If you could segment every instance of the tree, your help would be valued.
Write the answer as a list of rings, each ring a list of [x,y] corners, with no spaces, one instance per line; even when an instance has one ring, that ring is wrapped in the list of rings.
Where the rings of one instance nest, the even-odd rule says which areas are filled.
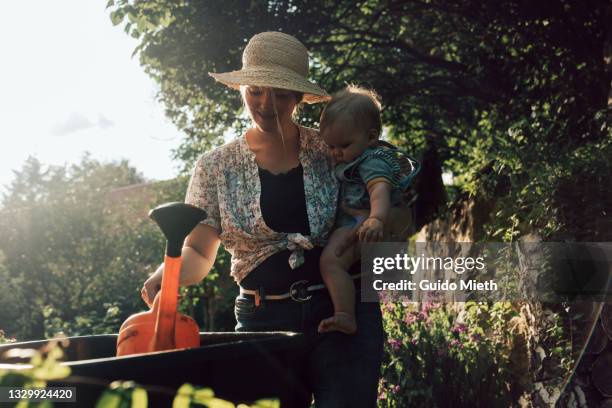
[[[23,301],[23,294],[21,286],[19,282],[11,279],[5,266],[5,258],[2,252],[0,250],[0,282],[4,282],[0,289],[0,343],[5,341],[4,332],[15,332],[17,327],[14,322],[18,322],[20,313],[21,305]]]
[[[248,38],[259,31],[278,30],[294,34],[307,45],[313,56],[312,77],[330,91],[338,90],[347,81],[371,85],[383,96],[385,121],[391,139],[412,152],[440,158],[434,180],[424,180],[420,189],[423,195],[435,185],[441,186],[440,174],[452,171],[457,190],[472,195],[496,196],[495,213],[484,230],[489,238],[509,239],[531,228],[550,236],[578,222],[558,192],[561,185],[580,178],[590,178],[598,201],[611,192],[599,175],[611,173],[605,156],[610,153],[610,132],[604,119],[610,78],[602,59],[606,30],[606,1],[563,1],[529,4],[516,1],[390,1],[334,2],[254,1],[247,8],[242,1],[173,2],[160,0],[149,2],[121,0],[108,2],[114,24],[127,20],[125,30],[141,42],[136,50],[146,71],[159,82],[167,114],[187,136],[175,154],[189,168],[199,153],[220,142],[225,131],[232,127],[237,134],[245,127],[245,120],[237,93],[215,83],[206,73],[239,68],[241,52]],[[422,224],[429,221],[441,202],[433,202],[420,211]],[[317,123],[317,107],[304,109],[305,123]],[[589,230],[585,235],[595,238],[604,231]]]
[[[163,260],[165,240],[160,230],[147,216],[148,210],[161,203],[183,200],[188,180],[185,176],[165,182],[149,183],[127,162],[102,163],[85,156],[79,164],[68,167],[45,166],[33,157],[26,161],[5,194],[0,209],[0,255],[0,283],[0,328],[21,340],[49,337],[60,331],[68,335],[85,335],[117,332],[121,323],[130,315],[146,308],[140,297],[141,285]],[[230,329],[234,326],[229,299],[236,291],[229,275],[229,255],[222,250],[205,284],[182,289],[181,310],[194,316],[203,329]]]
[[[145,181],[127,162],[102,164],[85,156],[79,164],[69,167],[45,167],[37,160],[31,157],[15,175],[15,179],[5,195],[0,213],[0,248],[5,254],[6,276],[2,289],[14,295],[18,294],[18,317],[13,316],[8,308],[0,310],[0,324],[7,332],[20,338],[40,338],[56,329],[79,334],[89,333],[94,323],[104,320],[108,307],[117,306],[122,314],[132,312],[137,306],[139,286],[161,255],[163,243],[154,227],[141,219],[126,219],[124,208],[119,211],[109,199],[110,191],[118,187]],[[122,207],[141,204],[136,202],[123,202]],[[59,327],[52,328],[51,321]]]

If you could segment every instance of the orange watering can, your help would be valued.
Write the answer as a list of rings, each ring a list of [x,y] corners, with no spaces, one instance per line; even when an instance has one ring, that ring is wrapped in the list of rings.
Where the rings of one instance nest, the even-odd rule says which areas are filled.
[[[132,315],[122,324],[117,341],[117,356],[183,348],[190,348],[199,347],[200,343],[199,329],[196,323],[192,318],[177,312],[178,291],[181,262],[181,254],[183,243],[186,237],[200,221],[206,218],[206,214],[202,209],[183,203],[169,203],[160,206],[150,211],[149,216],[158,224],[167,240],[161,289],[154,299],[152,308],[148,311]]]

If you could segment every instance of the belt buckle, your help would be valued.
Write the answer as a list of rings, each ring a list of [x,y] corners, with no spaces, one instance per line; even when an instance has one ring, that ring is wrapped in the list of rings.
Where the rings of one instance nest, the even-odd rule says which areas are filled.
[[[308,280],[300,280],[292,283],[289,289],[289,294],[291,299],[297,302],[304,302],[309,300],[313,297],[307,293],[307,286]]]

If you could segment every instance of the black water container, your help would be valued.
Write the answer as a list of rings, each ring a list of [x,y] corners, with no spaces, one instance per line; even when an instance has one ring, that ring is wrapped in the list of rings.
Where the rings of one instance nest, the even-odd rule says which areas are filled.
[[[282,407],[303,406],[301,402],[308,397],[301,373],[305,367],[303,359],[304,340],[302,334],[287,332],[254,332],[248,333],[221,332],[217,333],[200,333],[201,344],[200,348],[159,352],[128,356],[115,357],[117,334],[69,337],[62,364],[71,368],[71,377],[47,384],[51,386],[65,386],[76,387],[76,403],[54,403],[55,407],[95,407],[95,402],[110,382],[117,380],[132,380],[146,388],[148,393],[149,407],[170,407],[177,390],[184,383],[213,389],[215,396],[236,403],[250,403],[263,398],[279,398]],[[0,363],[6,369],[19,362],[2,356],[7,350],[19,348],[39,349],[48,343],[44,340],[0,345]]]

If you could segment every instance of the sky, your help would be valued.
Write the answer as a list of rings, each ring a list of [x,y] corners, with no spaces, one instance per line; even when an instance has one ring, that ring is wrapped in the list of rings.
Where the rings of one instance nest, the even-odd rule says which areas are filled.
[[[157,85],[145,74],[136,57],[130,57],[138,42],[124,32],[122,26],[112,26],[105,0],[4,1],[0,31],[0,145],[0,191],[4,191],[13,178],[13,170],[19,170],[28,156],[34,156],[47,165],[60,165],[78,163],[85,152],[90,152],[92,158],[105,161],[126,159],[149,179],[162,180],[173,178],[178,172],[178,164],[171,161],[169,151],[179,145],[182,135],[164,115],[163,106],[155,100]]]

